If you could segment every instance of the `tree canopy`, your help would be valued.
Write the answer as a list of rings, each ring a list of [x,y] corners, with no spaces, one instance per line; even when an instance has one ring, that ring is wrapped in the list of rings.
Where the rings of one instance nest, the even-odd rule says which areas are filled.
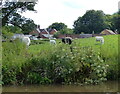
[[[56,22],[54,23],[47,28],[56,29],[58,31],[62,30],[68,27],[67,26],[67,25],[63,24],[65,23],[60,23]]]
[[[75,21],[73,26],[74,26],[75,33],[82,33],[80,32],[88,33],[92,33],[94,30],[95,33],[99,33],[100,32],[104,29],[108,27],[108,26],[105,22],[105,15],[103,11],[96,10],[98,11],[92,10],[90,10],[86,12],[82,17],[77,17],[79,18]]]
[[[113,29],[115,29],[119,31],[120,34],[120,9],[118,12],[112,15],[112,23]]]
[[[36,3],[37,2],[21,2],[17,1],[19,2],[3,2],[2,5],[3,6],[2,11],[2,26],[5,26],[10,24],[14,26],[16,26],[22,29],[23,33],[27,33],[35,29],[36,27],[36,25],[32,19],[29,19],[21,16],[20,13],[24,12],[28,10],[31,11],[35,11],[34,7]]]
[[[61,34],[72,34],[73,33],[73,29],[68,28],[67,25],[64,24],[64,23],[60,23],[56,22],[54,23],[47,28],[56,29],[58,32],[54,34],[54,37],[56,37]]]

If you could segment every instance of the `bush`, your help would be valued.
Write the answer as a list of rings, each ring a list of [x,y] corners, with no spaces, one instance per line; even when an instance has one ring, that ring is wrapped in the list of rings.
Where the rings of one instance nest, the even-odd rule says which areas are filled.
[[[48,52],[50,53],[44,52],[40,54],[36,57],[31,57],[31,58],[28,63],[28,60],[24,66],[23,71],[26,70],[26,74],[25,72],[26,78],[24,79],[28,79],[24,82],[28,83],[35,84],[46,84],[50,83],[55,84],[65,84],[78,83],[95,84],[96,84],[102,81],[106,80],[106,70],[107,68],[104,63],[103,65],[103,60],[101,59],[99,54],[95,53],[92,49],[93,48],[82,48],[74,47],[67,45],[62,45],[60,44],[54,48],[54,51]],[[46,81],[47,78],[47,83]]]
[[[13,26],[5,26],[3,27],[2,28],[2,35],[4,39],[11,39],[11,37],[12,37],[14,33],[23,33],[20,31],[22,30],[17,27]]]
[[[17,83],[17,79],[16,77],[17,73],[21,71],[21,67],[22,65],[26,60],[27,54],[26,45],[22,43],[18,40],[14,40],[16,41],[10,42],[8,41],[3,43],[2,48],[2,59],[3,57],[2,62],[2,66],[3,64],[2,68],[2,72],[3,80],[4,84],[15,84]]]
[[[2,55],[3,59],[3,70],[2,68],[3,76],[3,81],[4,85],[15,84],[95,84],[99,83],[108,79],[115,79],[119,77],[120,77],[120,73],[118,72],[119,68],[118,64],[116,63],[118,59],[116,52],[118,52],[116,50],[111,52],[112,47],[110,45],[109,48],[109,52],[107,46],[103,45],[101,48],[101,52],[99,51],[97,47],[97,51],[95,47],[91,48],[89,44],[88,46],[89,41],[86,40],[87,43],[84,43],[85,45],[79,45],[82,44],[83,40],[83,38],[80,43],[78,42],[74,43],[73,41],[72,45],[64,44],[60,43],[56,45],[51,45],[47,42],[45,42],[50,40],[39,40],[35,42],[43,42],[43,44],[39,45],[31,45],[27,50],[25,44],[22,43],[18,40],[11,42],[8,41],[3,43]],[[106,53],[111,53],[109,55]]]
[[[91,47],[80,47],[64,44],[59,44],[55,46],[49,46],[50,49],[48,50],[43,50],[39,53],[36,55],[28,54],[28,53],[25,48],[23,50],[24,44],[22,44],[18,41],[13,42],[15,43],[11,43],[7,42],[3,44],[3,53],[4,51],[3,58],[4,56],[3,63],[3,80],[4,84],[77,84],[96,84],[106,80],[107,67],[106,65],[100,56],[100,53],[96,53]],[[11,53],[11,55],[9,54],[7,53]],[[7,46],[8,44],[9,46],[9,47]]]
[[[44,44],[44,41],[38,40],[31,40],[31,45],[42,44]]]

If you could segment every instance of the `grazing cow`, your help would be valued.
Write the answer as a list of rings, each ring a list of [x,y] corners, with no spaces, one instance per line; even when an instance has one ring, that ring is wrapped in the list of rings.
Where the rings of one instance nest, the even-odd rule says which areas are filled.
[[[23,37],[21,38],[22,42],[23,42],[28,46],[29,46],[31,42],[30,43],[30,38],[28,37]]]
[[[62,38],[62,42],[66,44],[69,44],[69,46],[72,42],[72,38],[70,37],[64,37],[66,38]]]
[[[104,38],[101,36],[96,36],[95,39],[96,37],[96,41],[100,41],[101,44],[104,44]]]
[[[50,44],[56,44],[56,41],[54,40],[50,40]]]

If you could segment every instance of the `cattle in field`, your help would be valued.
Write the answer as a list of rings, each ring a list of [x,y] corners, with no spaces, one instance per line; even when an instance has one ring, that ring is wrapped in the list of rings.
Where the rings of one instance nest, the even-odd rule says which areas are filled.
[[[24,43],[28,46],[29,46],[31,42],[29,36],[27,36],[23,34],[14,34],[12,37],[12,41],[14,41],[16,39],[20,39],[20,41]],[[11,41],[10,40],[10,42],[11,42]]]
[[[68,45],[72,44],[72,38],[70,37],[64,37],[66,38],[62,38],[62,42],[66,44],[70,44]]]
[[[95,37],[96,41],[100,41],[101,44],[104,44],[104,38],[101,36],[97,36]]]
[[[54,40],[50,40],[50,44],[56,44],[56,41]]]
[[[22,37],[21,40],[23,42],[28,46],[29,46],[31,42],[29,37]]]

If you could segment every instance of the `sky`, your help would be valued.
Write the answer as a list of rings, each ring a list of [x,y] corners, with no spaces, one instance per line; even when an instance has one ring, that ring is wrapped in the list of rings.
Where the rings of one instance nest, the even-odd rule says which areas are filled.
[[[93,10],[91,9],[97,10],[101,10],[106,14],[112,14],[118,11],[118,3],[120,0],[38,0],[38,2],[35,6],[35,10],[37,10],[37,12],[33,12],[27,11],[25,13],[21,14],[27,18],[31,18],[36,24],[40,25],[41,28],[46,28],[52,24],[53,23],[57,22],[61,22],[67,25],[69,29],[70,28],[73,28],[74,21],[78,19],[77,18],[80,16],[83,16],[86,12],[88,10]]]

